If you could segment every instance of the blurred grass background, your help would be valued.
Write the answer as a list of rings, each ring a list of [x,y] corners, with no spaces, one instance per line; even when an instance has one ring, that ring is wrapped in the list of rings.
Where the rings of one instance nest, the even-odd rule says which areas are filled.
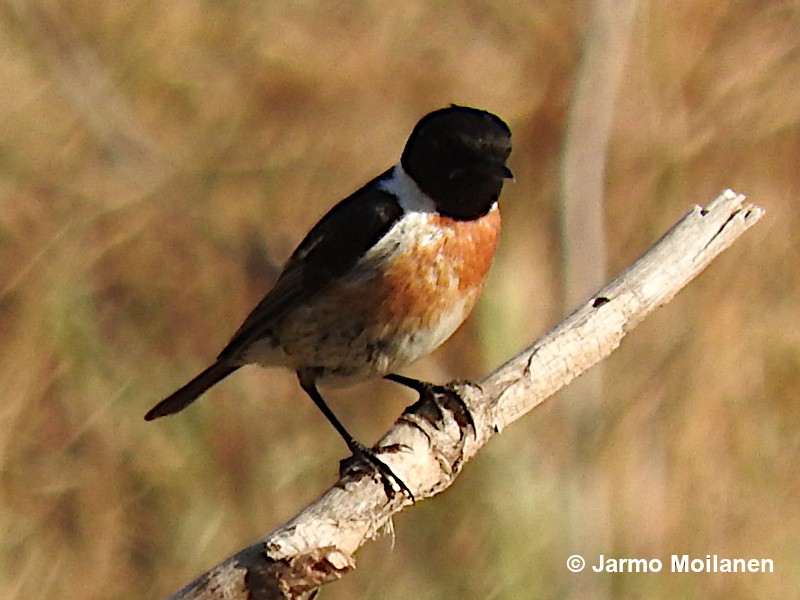
[[[331,483],[345,448],[286,371],[243,370],[179,417],[145,425],[143,412],[207,364],[270,285],[276,270],[311,225],[336,201],[396,161],[414,122],[426,112],[453,102],[487,108],[506,118],[514,133],[514,181],[503,194],[503,243],[480,308],[448,345],[407,373],[435,380],[482,376],[561,318],[559,202],[564,134],[587,29],[589,3],[555,0],[442,3],[419,0],[338,2],[4,0],[0,7],[0,592],[2,598],[161,598],[288,518]],[[629,264],[690,207],[730,186],[768,209],[767,217],[670,304],[640,326],[605,364],[605,395],[596,422],[577,439],[592,462],[579,466],[608,484],[607,511],[572,514],[569,480],[576,469],[567,407],[555,398],[494,441],[446,494],[395,519],[396,537],[378,540],[358,554],[359,570],[323,591],[325,598],[563,598],[581,581],[613,598],[789,598],[800,585],[800,401],[798,197],[800,193],[800,2],[769,0],[640,1],[618,90],[605,177],[608,262],[612,274]],[[609,532],[606,556],[662,558],[674,553],[773,558],[776,573],[725,575],[572,575],[564,565],[581,533],[598,523]],[[366,383],[331,395],[335,408],[361,441],[375,441],[412,398],[388,383]]]

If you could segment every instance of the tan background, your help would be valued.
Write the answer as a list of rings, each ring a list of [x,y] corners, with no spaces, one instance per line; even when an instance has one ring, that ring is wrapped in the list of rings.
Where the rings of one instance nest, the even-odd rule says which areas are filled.
[[[273,270],[332,203],[396,161],[414,122],[428,111],[452,102],[486,107],[506,119],[515,134],[511,163],[517,178],[502,195],[506,230],[481,307],[451,343],[407,373],[436,380],[481,376],[558,320],[561,314],[559,195],[564,134],[588,21],[588,3],[557,0],[437,3],[420,0],[345,2],[8,0],[0,5],[0,598],[160,598],[286,519],[330,484],[345,448],[287,372],[245,369],[179,417],[145,425],[141,415],[214,356],[272,281]],[[383,538],[358,554],[359,570],[324,591],[325,598],[563,598],[580,583],[616,598],[777,598],[793,596],[800,585],[800,401],[800,331],[797,327],[800,165],[800,2],[764,0],[640,1],[615,108],[606,177],[607,250],[612,273],[631,262],[690,207],[731,186],[768,210],[767,217],[676,299],[636,330],[606,364],[606,393],[597,421],[577,437],[589,464],[575,464],[565,400],[557,398],[499,436],[446,494],[395,519],[395,539]],[[608,535],[605,555],[668,559],[670,553],[773,558],[777,572],[770,575],[571,575],[565,557],[580,551],[581,530],[599,527]],[[335,408],[363,442],[377,439],[412,396],[380,381],[330,395]],[[608,486],[608,505],[600,515],[571,508],[592,504],[571,494],[575,472],[592,474]]]

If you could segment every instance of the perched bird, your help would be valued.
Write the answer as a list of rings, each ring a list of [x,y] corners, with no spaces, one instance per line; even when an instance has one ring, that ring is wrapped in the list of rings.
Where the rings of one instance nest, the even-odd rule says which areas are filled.
[[[314,226],[287,262],[275,284],[245,320],[212,365],[145,414],[148,421],[183,410],[208,389],[244,365],[281,366],[295,370],[301,386],[342,437],[355,457],[369,461],[384,478],[394,478],[405,492],[409,491],[372,452],[354,439],[332,412],[318,391],[317,384],[344,384],[380,376],[421,391],[426,384],[395,373],[438,347],[452,335],[470,313],[477,300],[497,246],[501,220],[497,202],[505,179],[513,176],[505,163],[511,151],[511,131],[500,118],[484,110],[454,105],[425,115],[413,130],[397,164],[336,205]]]

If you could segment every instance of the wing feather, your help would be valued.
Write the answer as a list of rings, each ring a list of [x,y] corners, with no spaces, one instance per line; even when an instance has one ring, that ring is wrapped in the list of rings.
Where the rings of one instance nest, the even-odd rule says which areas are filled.
[[[379,180],[392,176],[389,170],[334,206],[312,229],[290,257],[274,286],[251,312],[217,358],[221,361],[233,360],[254,342],[265,336],[274,325],[296,307],[310,300],[320,293],[334,280],[344,275],[352,269],[365,252],[390,230],[404,213],[394,195],[379,188]]]

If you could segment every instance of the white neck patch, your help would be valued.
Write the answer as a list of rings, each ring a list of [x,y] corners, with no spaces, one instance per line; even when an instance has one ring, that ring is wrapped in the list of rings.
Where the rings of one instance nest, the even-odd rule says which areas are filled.
[[[423,213],[429,213],[436,212],[436,206],[434,201],[424,192],[420,188],[410,175],[407,174],[399,162],[392,170],[391,176],[379,182],[379,187],[383,190],[394,195],[397,199],[399,204],[406,213],[414,212]]]

